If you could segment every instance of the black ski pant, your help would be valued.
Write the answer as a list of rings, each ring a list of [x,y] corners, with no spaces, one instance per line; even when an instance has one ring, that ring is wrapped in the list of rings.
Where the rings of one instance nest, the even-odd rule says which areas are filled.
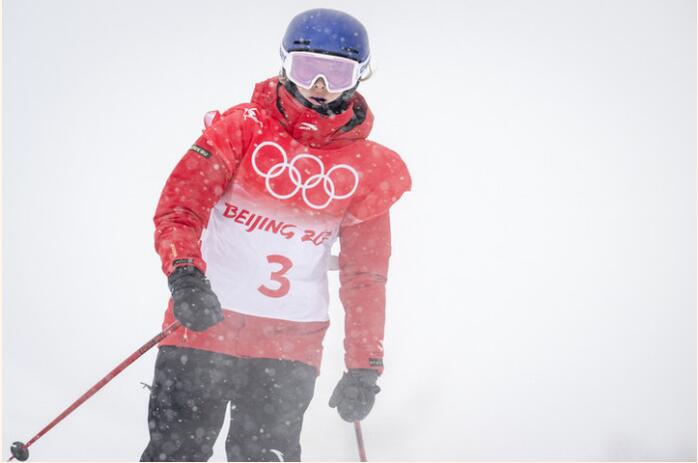
[[[300,461],[300,435],[304,413],[313,397],[316,375],[315,368],[304,363],[286,360],[241,358],[195,349],[164,346],[159,349],[155,367],[155,377],[150,396],[148,419],[150,442],[141,457],[141,461],[206,461],[212,456],[214,443],[222,427],[226,408],[230,406],[230,424],[225,446],[228,461]]]

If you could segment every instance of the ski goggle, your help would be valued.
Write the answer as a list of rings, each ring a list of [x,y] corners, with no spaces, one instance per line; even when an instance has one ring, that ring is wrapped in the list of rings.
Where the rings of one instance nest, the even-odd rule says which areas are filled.
[[[330,55],[308,52],[296,51],[288,53],[282,47],[281,55],[286,76],[295,84],[306,89],[311,89],[318,78],[324,78],[327,90],[332,93],[345,91],[355,87],[368,68],[369,58],[362,63],[346,58]]]

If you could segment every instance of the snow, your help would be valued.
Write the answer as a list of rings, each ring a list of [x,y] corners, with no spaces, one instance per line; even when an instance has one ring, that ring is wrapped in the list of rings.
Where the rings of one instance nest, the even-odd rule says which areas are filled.
[[[362,426],[369,460],[696,460],[696,181],[695,2],[619,0],[417,2],[325,1],[322,5],[346,10],[364,21],[372,41],[375,75],[360,88],[377,117],[371,138],[399,152],[411,170],[415,186],[394,208],[385,364],[376,406]],[[128,355],[159,331],[168,292],[153,245],[152,215],[166,176],[203,128],[203,115],[250,99],[253,84],[279,72],[278,45],[288,20],[317,2],[275,2],[270,10],[252,2],[135,0],[117,2],[10,0],[3,3],[3,443],[4,458],[13,440],[26,441]],[[146,409],[155,353],[150,351],[29,449],[32,461],[134,461],[147,443]],[[356,461],[355,432],[326,403],[343,370],[342,313],[331,276],[332,325],[326,338],[323,369],[306,416],[302,441],[304,459],[312,461]],[[213,461],[224,461],[224,430],[215,445]]]

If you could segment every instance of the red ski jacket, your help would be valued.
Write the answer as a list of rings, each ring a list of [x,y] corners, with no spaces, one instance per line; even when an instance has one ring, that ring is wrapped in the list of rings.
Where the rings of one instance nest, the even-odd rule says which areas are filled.
[[[341,250],[339,258],[340,295],[345,311],[345,361],[347,368],[372,368],[382,373],[385,294],[390,248],[389,209],[412,184],[407,168],[396,153],[367,139],[374,117],[360,94],[355,93],[347,110],[337,115],[322,115],[300,103],[274,78],[256,85],[251,103],[238,105],[221,114],[214,112],[206,114],[203,134],[185,154],[165,183],[155,214],[155,246],[167,276],[179,265],[194,265],[205,273],[224,310],[224,321],[203,332],[179,329],[160,344],[196,348],[241,357],[285,359],[303,362],[320,369],[322,341],[329,324],[327,278],[332,243],[339,238]],[[175,321],[169,300],[163,327]]]

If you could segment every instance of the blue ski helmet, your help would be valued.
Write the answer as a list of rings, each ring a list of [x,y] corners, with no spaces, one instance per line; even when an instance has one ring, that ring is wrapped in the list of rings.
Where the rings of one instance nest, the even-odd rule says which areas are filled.
[[[362,63],[367,62],[370,57],[370,53],[367,30],[355,17],[341,11],[320,8],[303,12],[294,17],[287,28],[280,47],[287,52],[300,51],[329,54],[346,58]]]

